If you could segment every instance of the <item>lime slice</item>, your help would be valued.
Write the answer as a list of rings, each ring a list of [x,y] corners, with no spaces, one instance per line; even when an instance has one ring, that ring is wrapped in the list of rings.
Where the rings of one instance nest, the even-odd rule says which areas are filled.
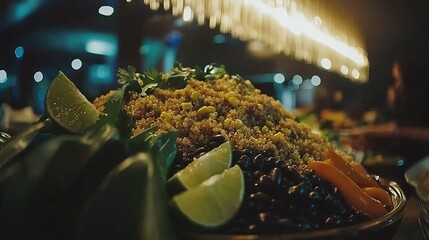
[[[94,125],[98,119],[99,112],[97,110],[85,97],[73,83],[60,71],[56,78],[52,82],[49,87],[46,94],[45,103],[46,111],[49,117],[61,126],[72,132],[79,133]]]
[[[243,199],[244,191],[244,179],[243,174],[239,166],[235,165],[234,167],[226,170],[222,173],[211,177],[196,187],[177,195],[172,198],[172,204],[177,213],[188,221],[196,225],[208,228],[212,228],[220,226],[228,222],[238,212]]]
[[[180,192],[197,186],[205,180],[214,175],[222,173],[226,169],[230,167],[232,159],[232,154],[231,145],[229,141],[227,141],[216,148],[205,154],[191,163],[185,168],[181,170],[174,175],[168,180],[167,185],[167,190],[170,195],[173,195]]]

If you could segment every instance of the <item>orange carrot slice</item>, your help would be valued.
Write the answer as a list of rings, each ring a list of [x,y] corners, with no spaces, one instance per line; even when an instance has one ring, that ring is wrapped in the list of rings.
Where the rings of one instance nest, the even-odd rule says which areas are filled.
[[[386,214],[388,210],[386,210],[381,202],[373,198],[366,193],[344,173],[335,167],[328,164],[324,162],[318,161],[313,161],[308,163],[308,168],[314,170],[318,176],[325,180],[330,182],[340,190],[349,204],[353,206],[357,209],[369,215],[370,217],[375,218]]]
[[[385,190],[381,188],[377,187],[366,187],[368,188],[363,188],[363,191],[373,198],[378,200],[379,201],[383,204],[387,206],[392,206],[391,198],[388,192]]]
[[[344,173],[354,182],[359,186],[362,187],[379,187],[378,183],[368,174],[366,174],[362,173],[362,170],[357,170],[351,163],[347,161],[332,150],[327,150],[325,153],[325,159],[330,159],[327,162],[337,168]]]

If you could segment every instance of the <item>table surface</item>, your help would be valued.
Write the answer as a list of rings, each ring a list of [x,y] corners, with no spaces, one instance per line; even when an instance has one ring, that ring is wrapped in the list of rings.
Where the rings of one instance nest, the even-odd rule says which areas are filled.
[[[415,196],[411,195],[408,199],[408,200],[405,213],[400,225],[394,237],[393,236],[393,240],[422,240],[424,239],[421,233],[420,227],[418,222],[419,214],[418,202]]]

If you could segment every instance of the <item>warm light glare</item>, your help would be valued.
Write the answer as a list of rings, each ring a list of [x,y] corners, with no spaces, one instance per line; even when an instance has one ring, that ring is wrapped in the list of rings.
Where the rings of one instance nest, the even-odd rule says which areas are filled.
[[[99,13],[100,14],[104,16],[111,16],[114,12],[114,8],[110,6],[101,6],[98,11]]]
[[[310,79],[312,85],[315,86],[319,86],[321,83],[321,78],[319,76],[315,75],[313,77],[312,75],[311,81]]]
[[[4,70],[0,70],[0,83],[5,83],[7,80],[7,72]]]
[[[71,63],[71,67],[75,70],[79,70],[82,66],[82,61],[79,59],[74,59]]]
[[[21,58],[24,54],[24,47],[22,46],[18,46],[15,50],[14,52],[17,59],[18,57],[18,59]]]
[[[248,42],[250,50],[253,43],[260,43],[266,53],[281,53],[318,66],[327,70],[341,73],[341,64],[346,64],[350,69],[354,68],[360,71],[360,79],[366,81],[367,77],[369,64],[366,51],[358,33],[353,30],[353,26],[347,26],[334,11],[332,15],[323,5],[316,8],[310,6],[314,3],[310,0],[241,0],[235,1],[227,0],[143,0],[144,4],[149,5],[151,9],[157,9],[158,6],[163,5],[165,10],[170,9],[173,16],[181,16],[184,21],[192,21],[194,18],[199,25],[205,25],[212,29],[219,29],[220,33],[230,35],[234,38]],[[320,63],[321,58],[329,55],[329,63]],[[349,79],[353,76],[346,75]]]
[[[279,83],[277,84],[282,84],[285,80],[285,76],[281,73],[278,73],[274,75],[274,82]]]
[[[349,72],[349,70],[347,66],[343,65],[342,65],[340,69],[341,73],[345,75],[347,75]]]
[[[303,81],[303,80],[302,76],[298,75],[294,75],[296,76],[293,76],[292,81],[295,85],[300,85]]]
[[[332,64],[330,60],[327,58],[323,58],[320,63],[322,67],[328,70],[331,69]]]
[[[43,80],[43,76],[42,72],[38,71],[34,74],[34,81],[37,82],[41,82]]]
[[[352,75],[354,77],[352,78],[359,79],[360,75],[360,73],[357,69],[353,69],[352,71]]]
[[[188,6],[184,8],[183,13],[183,20],[187,22],[188,22],[192,20],[193,14],[192,9]]]

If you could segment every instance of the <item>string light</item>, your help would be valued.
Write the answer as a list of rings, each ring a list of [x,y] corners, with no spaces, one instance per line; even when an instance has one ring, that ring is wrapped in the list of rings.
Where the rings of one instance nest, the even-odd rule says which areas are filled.
[[[341,19],[336,19],[336,15],[328,14],[326,9],[318,5],[318,9],[311,7],[315,1],[308,0],[185,0],[141,0],[153,10],[163,6],[164,10],[170,10],[174,16],[180,16],[186,21],[195,21],[201,25],[207,23],[210,28],[218,27],[221,33],[225,33],[243,41],[258,41],[267,46],[275,53],[283,53],[288,56],[313,64],[330,71],[340,73],[354,81],[367,81],[369,64],[367,56],[359,37],[349,26],[345,27]],[[349,75],[344,73],[343,64],[359,72],[358,77]],[[323,64],[319,61],[325,58],[329,60],[329,64]]]

